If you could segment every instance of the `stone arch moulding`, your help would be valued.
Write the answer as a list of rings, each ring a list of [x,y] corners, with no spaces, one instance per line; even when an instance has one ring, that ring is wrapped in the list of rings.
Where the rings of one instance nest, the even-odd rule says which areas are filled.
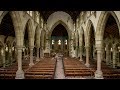
[[[71,32],[67,25],[62,21],[60,20],[58,21],[53,25],[49,31],[50,33],[49,32],[49,37],[51,37],[51,35],[54,29],[57,25],[61,24],[65,27],[66,31],[67,29],[68,37],[70,37]]]
[[[96,42],[96,44],[100,44],[99,40],[100,41],[101,40],[103,40],[104,33],[104,29],[109,16],[110,15],[112,15],[114,18],[117,24],[119,31],[120,34],[120,26],[118,18],[116,14],[112,11],[103,11],[103,13],[102,11],[98,21],[96,31],[95,37],[96,41],[97,41],[99,42]]]
[[[22,37],[21,39],[22,34],[21,36],[22,32],[22,29],[21,31],[22,27],[22,19],[20,13],[20,11],[9,11],[11,12],[7,11],[3,11],[3,12],[0,17],[0,23],[1,23],[3,18],[4,18],[5,15],[9,13],[11,17],[14,28],[15,32],[15,36],[17,40],[17,46],[22,46],[23,42],[22,44]]]
[[[29,43],[29,46],[34,46],[34,36],[33,23],[31,19],[28,19],[28,20],[25,25],[24,28],[24,36],[25,34],[25,30],[27,26],[28,31],[27,29]]]
[[[93,28],[94,33],[95,35],[95,28],[93,22],[90,20],[88,20],[88,21],[85,34],[86,46],[88,44],[89,46],[90,42],[90,37],[91,35],[90,36],[91,28],[92,26]],[[94,36],[94,37],[95,37],[96,36]]]
[[[54,26],[56,22],[61,21],[65,24],[66,24],[70,31],[74,30],[74,28],[73,21],[71,17],[68,13],[62,11],[58,11],[53,13],[48,17],[47,23],[47,27],[49,31],[50,31],[53,26]]]

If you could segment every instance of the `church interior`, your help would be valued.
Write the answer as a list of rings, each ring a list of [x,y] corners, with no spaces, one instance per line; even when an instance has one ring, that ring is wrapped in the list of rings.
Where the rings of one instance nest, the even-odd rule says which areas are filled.
[[[120,79],[120,11],[70,11],[64,10],[66,11],[45,11],[39,10],[41,11],[0,11],[0,79]]]

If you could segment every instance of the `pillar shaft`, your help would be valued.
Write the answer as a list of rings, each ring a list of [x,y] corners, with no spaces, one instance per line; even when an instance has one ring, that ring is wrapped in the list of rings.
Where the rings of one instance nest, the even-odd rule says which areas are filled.
[[[83,61],[82,56],[82,55],[83,51],[82,53],[83,48],[84,47],[80,46],[80,61]]]
[[[97,69],[95,73],[95,78],[98,79],[96,78],[101,79],[103,79],[103,74],[101,70],[101,61],[102,57],[101,59],[102,52],[102,48],[100,47],[98,48],[97,49]]]
[[[86,64],[85,62],[86,67],[89,67],[90,66],[89,61],[89,47],[85,47],[86,49]]]
[[[37,49],[37,56],[36,61],[39,61],[39,46]]]
[[[33,60],[33,47],[30,47],[30,64],[28,65],[33,66],[34,65]]]
[[[115,68],[116,64],[116,51],[117,53],[115,46],[113,49],[113,68]]]
[[[106,45],[106,64],[109,65],[110,55],[110,51],[108,45]]]
[[[18,51],[17,55],[18,65],[18,69],[16,73],[16,79],[24,79],[24,73],[22,69],[22,47],[17,47],[17,53]]]

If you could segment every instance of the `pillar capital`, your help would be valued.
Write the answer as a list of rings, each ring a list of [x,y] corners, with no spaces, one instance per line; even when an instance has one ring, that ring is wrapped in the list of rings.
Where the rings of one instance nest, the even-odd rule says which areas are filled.
[[[16,46],[16,47],[18,50],[22,50],[23,48],[23,46]]]
[[[28,47],[31,49],[32,49],[35,47],[33,46]]]
[[[85,46],[86,49],[90,48],[90,46]]]

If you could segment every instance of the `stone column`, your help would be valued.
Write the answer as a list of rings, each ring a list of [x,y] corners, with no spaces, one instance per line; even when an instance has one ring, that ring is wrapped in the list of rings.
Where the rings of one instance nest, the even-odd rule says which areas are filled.
[[[18,70],[17,70],[15,79],[24,79],[24,71],[22,69],[22,47],[17,47],[17,54],[18,66]]]
[[[40,61],[39,56],[39,47],[37,47],[37,56],[36,61]]]
[[[76,46],[74,47],[76,47],[75,50],[75,58],[78,58],[78,54],[77,56],[78,52],[77,49],[79,48]]]
[[[98,79],[103,79],[103,74],[101,70],[101,61],[102,57],[101,59],[102,52],[102,48],[100,47],[95,48],[97,49],[97,69],[95,73],[95,78]]]
[[[102,61],[105,61],[105,48],[103,47],[102,57]]]
[[[74,56],[74,48],[73,44],[73,40],[72,38],[70,42],[71,54],[72,59]]]
[[[10,65],[12,65],[12,47],[10,47],[9,51],[9,55]]]
[[[35,47],[30,47],[30,62],[29,66],[33,66],[34,65],[33,60],[33,48]]]
[[[78,61],[83,61],[82,56],[82,55],[83,51],[82,53],[83,48],[84,47],[80,46],[80,60]]]
[[[6,64],[5,59],[5,49],[3,47],[2,51],[3,50],[2,54],[3,60],[3,67],[5,68],[6,65],[5,62]]]
[[[41,59],[41,48],[39,48],[39,56]]]
[[[86,49],[86,61],[85,65],[86,67],[90,67],[89,60],[89,46],[85,47]]]
[[[110,55],[109,45],[107,43],[106,48],[106,64],[109,65]]]
[[[23,56],[24,54],[23,58],[25,59],[25,55],[26,55],[25,51],[26,51],[25,47],[23,47]]]
[[[113,46],[113,68],[115,68],[116,64],[116,53],[117,51],[115,46]]]
[[[40,57],[43,58],[44,56],[43,51],[43,47],[41,47],[40,52]]]

